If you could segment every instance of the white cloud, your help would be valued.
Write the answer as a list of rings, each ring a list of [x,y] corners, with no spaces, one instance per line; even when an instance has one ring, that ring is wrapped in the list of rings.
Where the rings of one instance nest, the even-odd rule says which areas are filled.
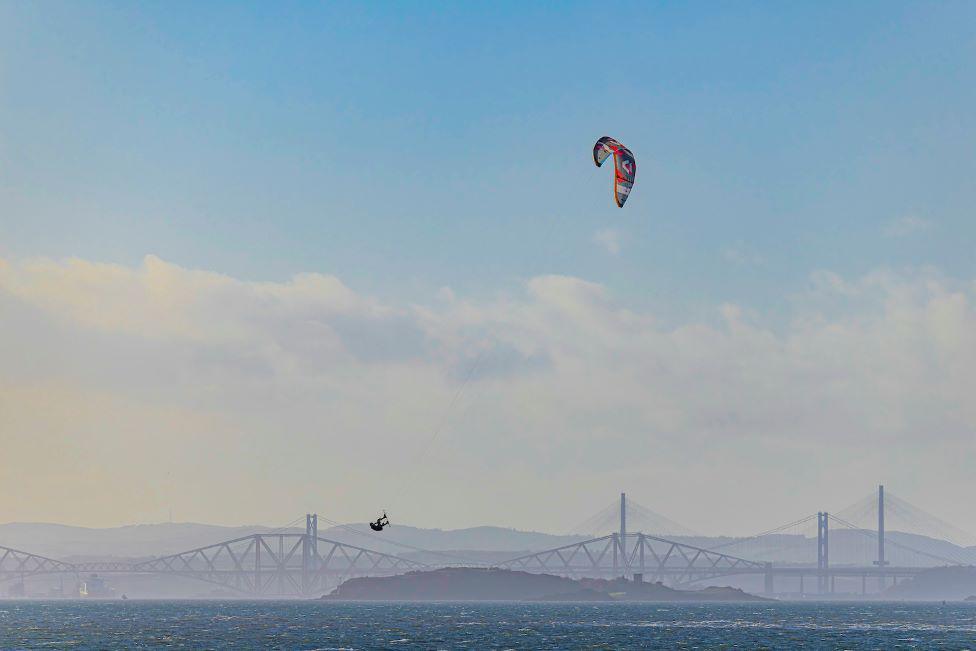
[[[744,305],[716,305],[716,324],[689,322],[665,328],[652,312],[630,309],[599,284],[568,276],[532,277],[519,294],[486,300],[439,291],[427,305],[391,305],[358,293],[333,276],[303,274],[281,283],[247,282],[150,258],[135,268],[76,260],[0,262],[0,440],[17,442],[18,454],[0,456],[0,492],[33,497],[0,508],[0,520],[47,519],[99,523],[162,518],[170,505],[189,518],[242,522],[283,520],[281,510],[319,509],[333,518],[358,518],[378,505],[396,507],[402,520],[446,526],[489,522],[560,530],[579,520],[580,509],[600,506],[621,489],[702,531],[772,526],[805,508],[842,507],[883,478],[916,504],[969,491],[976,422],[976,286],[927,271],[877,271],[857,279],[819,271],[796,301],[787,326]],[[715,494],[738,504],[761,499],[765,508],[747,515],[716,505]],[[99,474],[143,497],[91,487]],[[446,429],[427,457],[417,454],[442,420]],[[477,371],[453,408],[447,409],[477,359]],[[53,466],[49,454],[23,455],[28,446],[63,456]]]
[[[884,227],[883,232],[886,237],[893,238],[899,238],[926,231],[932,227],[932,221],[913,215],[908,215],[893,220],[887,223]]]
[[[594,242],[610,254],[615,256],[619,254],[622,248],[622,235],[617,229],[603,229],[595,233],[593,237]]]
[[[760,265],[764,263],[764,259],[759,254],[752,251],[743,243],[740,242],[735,244],[727,246],[722,249],[722,255],[725,260],[731,263],[739,266],[754,265]]]

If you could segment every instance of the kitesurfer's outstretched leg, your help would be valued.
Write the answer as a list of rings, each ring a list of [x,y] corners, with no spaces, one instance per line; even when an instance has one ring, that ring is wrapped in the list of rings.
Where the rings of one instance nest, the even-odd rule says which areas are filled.
[[[382,516],[378,518],[375,522],[370,522],[369,525],[372,530],[377,531],[382,531],[385,527],[389,525],[389,521],[385,511]]]

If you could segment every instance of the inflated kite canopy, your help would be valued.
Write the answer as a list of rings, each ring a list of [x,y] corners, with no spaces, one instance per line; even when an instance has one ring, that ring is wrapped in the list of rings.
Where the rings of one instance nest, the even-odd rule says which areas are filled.
[[[614,197],[617,205],[622,208],[633,187],[636,173],[636,162],[632,152],[615,139],[604,136],[599,139],[594,146],[593,153],[594,162],[599,168],[612,153],[614,157],[615,168]]]

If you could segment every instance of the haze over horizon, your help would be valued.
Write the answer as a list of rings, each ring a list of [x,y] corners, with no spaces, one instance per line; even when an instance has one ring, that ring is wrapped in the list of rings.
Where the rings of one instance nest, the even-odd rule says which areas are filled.
[[[395,521],[446,530],[486,524],[562,533],[625,491],[639,502],[701,533],[748,535],[821,509],[843,509],[881,484],[964,530],[976,532],[976,515],[962,496],[972,494],[976,416],[976,4],[824,3],[758,13],[756,4],[715,7],[503,3],[488,5],[197,5],[0,2],[0,522],[43,521],[98,527],[169,520],[277,525],[308,510],[342,522],[362,522],[387,507]],[[589,149],[602,134],[620,138],[637,156],[637,183],[624,210],[612,205],[608,170],[594,168]],[[628,42],[628,61],[615,58],[614,41]]]

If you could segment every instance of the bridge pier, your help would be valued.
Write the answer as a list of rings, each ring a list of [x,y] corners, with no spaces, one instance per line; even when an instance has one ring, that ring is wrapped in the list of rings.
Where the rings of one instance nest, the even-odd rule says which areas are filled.
[[[638,541],[639,559],[641,576],[643,579],[643,574],[645,571],[645,543],[643,534],[638,534]]]
[[[878,529],[877,533],[878,543],[878,556],[874,564],[878,566],[879,570],[879,592],[884,592],[886,586],[885,575],[883,572],[885,566],[889,564],[885,557],[885,517],[884,494],[884,486],[879,484],[878,491],[877,507],[878,513]]]
[[[619,535],[620,553],[625,574],[629,564],[626,546],[626,494],[622,492],[620,496],[620,530]]]
[[[254,538],[255,555],[254,578],[254,595],[259,597],[262,592],[261,561],[261,538]]]
[[[820,594],[825,594],[828,590],[829,556],[829,547],[828,542],[829,538],[828,523],[828,514],[825,512],[817,512],[818,529],[817,536],[818,590]],[[832,577],[831,575],[830,591],[832,592]]]
[[[772,570],[772,563],[768,561],[765,565],[764,580],[764,591],[766,595],[770,595],[774,594],[774,578]]]
[[[285,578],[284,574],[281,570],[280,564],[276,572],[278,589],[279,593],[284,592]],[[279,537],[278,540],[278,547],[277,551],[278,559],[284,558],[284,539]]]
[[[318,568],[317,539],[317,514],[306,514],[306,531],[302,541],[302,575],[301,579],[302,593],[306,596],[310,595],[315,586],[315,579],[317,575]]]

